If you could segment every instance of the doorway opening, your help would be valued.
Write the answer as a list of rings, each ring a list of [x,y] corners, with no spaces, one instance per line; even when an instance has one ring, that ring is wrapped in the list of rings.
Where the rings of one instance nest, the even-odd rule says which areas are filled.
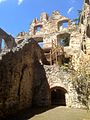
[[[66,106],[66,102],[65,97],[66,90],[64,88],[58,87],[56,87],[52,89],[51,92],[51,105],[64,106]]]

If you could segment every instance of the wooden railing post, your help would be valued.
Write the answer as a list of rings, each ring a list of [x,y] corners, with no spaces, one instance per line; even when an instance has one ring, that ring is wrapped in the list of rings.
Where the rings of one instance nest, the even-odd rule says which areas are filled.
[[[50,65],[52,65],[52,53],[50,49]]]

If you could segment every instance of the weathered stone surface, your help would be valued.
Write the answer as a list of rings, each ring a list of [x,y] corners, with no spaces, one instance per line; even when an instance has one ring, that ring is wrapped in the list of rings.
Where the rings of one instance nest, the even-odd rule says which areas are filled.
[[[50,89],[51,92],[51,89],[56,88],[54,87],[63,88],[65,91],[66,89],[65,97],[66,105],[67,107],[80,108],[84,107],[82,103],[80,103],[80,101],[78,99],[78,95],[74,87],[73,82],[71,79],[71,70],[66,67],[62,66],[62,67],[56,65],[50,66],[44,65],[46,66],[44,66],[48,82]]]
[[[33,98],[32,105],[37,106],[49,106],[50,104],[50,90],[46,75],[46,73],[44,67],[42,66],[37,62],[34,63],[36,63],[34,67],[34,73],[37,73],[35,74],[34,74],[33,89]]]
[[[79,108],[84,107],[80,101],[78,101],[78,95],[74,87],[70,78],[70,72],[71,72],[69,68],[62,66],[63,65],[61,64],[66,65],[75,70],[78,70],[79,67],[89,62],[90,60],[90,8],[90,4],[88,0],[84,0],[84,6],[82,11],[79,25],[75,25],[71,20],[61,15],[58,11],[54,11],[50,17],[46,13],[42,13],[39,21],[37,18],[33,20],[30,26],[30,28],[28,33],[23,32],[19,33],[17,37],[15,42],[14,38],[1,29],[0,30],[0,85],[0,116],[4,116],[10,113],[10,114],[26,108],[30,106],[48,106],[52,104],[51,95],[53,88],[55,93],[58,87],[65,96],[65,100],[67,108],[68,107],[72,107]],[[62,48],[62,51],[56,52],[57,54],[57,60],[55,59],[56,55],[55,53],[52,61],[53,65],[48,66],[47,57],[44,55],[48,54],[47,55],[50,60],[50,55],[52,48],[54,51],[57,47]],[[1,50],[2,39],[4,39],[5,43],[5,48],[8,48],[6,49]],[[60,66],[54,65],[54,61],[58,61],[59,64],[59,58],[61,63]],[[40,43],[38,42],[43,42],[43,49],[41,49],[39,45],[36,43]],[[69,25],[65,28],[63,28],[63,24],[65,21]],[[90,66],[89,66],[87,71],[90,71]],[[36,40],[31,39],[29,38],[33,38]],[[63,96],[62,93],[59,95]],[[63,45],[63,41],[64,39],[64,43]],[[17,47],[16,44],[17,41]],[[70,62],[70,67],[69,65]]]
[[[11,49],[16,46],[16,44],[15,40],[13,36],[7,34],[4,30],[0,28],[0,53],[2,50],[2,40],[5,40],[3,41],[4,43],[3,42],[4,49]]]
[[[43,67],[39,61],[40,59],[44,65],[44,63],[45,60],[44,55],[37,43],[32,39],[30,40],[24,41],[23,43],[12,49],[12,51],[5,53],[7,54],[2,54],[2,57],[0,61],[0,114],[1,112],[0,116],[3,115],[4,115],[24,109],[32,105],[32,96],[36,96],[39,98],[34,100],[36,101],[38,106],[40,102],[38,99],[43,99],[44,102],[42,104],[44,105],[46,97],[47,95],[42,91],[47,91],[46,94],[48,91],[48,84],[45,78],[45,73],[43,69]],[[42,98],[40,97],[39,96],[39,92],[42,92]],[[40,76],[40,72],[38,76],[38,73],[40,70],[42,77]],[[35,89],[38,94],[34,93]],[[43,85],[44,87],[43,89],[42,87]],[[39,91],[38,89],[39,87]],[[41,87],[41,90],[40,88]]]

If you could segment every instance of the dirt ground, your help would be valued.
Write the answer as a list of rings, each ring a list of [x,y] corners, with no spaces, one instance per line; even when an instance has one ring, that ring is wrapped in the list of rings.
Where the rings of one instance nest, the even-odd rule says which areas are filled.
[[[74,109],[63,107],[57,107],[52,109],[51,109],[45,112],[38,114],[37,114],[31,118],[27,120],[90,120],[90,111],[88,112],[85,110],[78,109]]]

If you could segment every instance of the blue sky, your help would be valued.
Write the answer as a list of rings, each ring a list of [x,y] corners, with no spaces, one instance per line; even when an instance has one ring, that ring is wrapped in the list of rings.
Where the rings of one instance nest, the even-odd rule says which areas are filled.
[[[19,32],[24,31],[28,32],[30,23],[31,23],[34,18],[36,17],[40,18],[39,17],[42,11],[43,12],[47,12],[50,16],[52,12],[52,11],[57,10],[59,10],[61,14],[67,17],[72,19],[77,17],[78,13],[77,10],[82,9],[82,6],[83,0],[0,0],[0,27],[4,29],[6,31],[14,36],[16,36]]]

